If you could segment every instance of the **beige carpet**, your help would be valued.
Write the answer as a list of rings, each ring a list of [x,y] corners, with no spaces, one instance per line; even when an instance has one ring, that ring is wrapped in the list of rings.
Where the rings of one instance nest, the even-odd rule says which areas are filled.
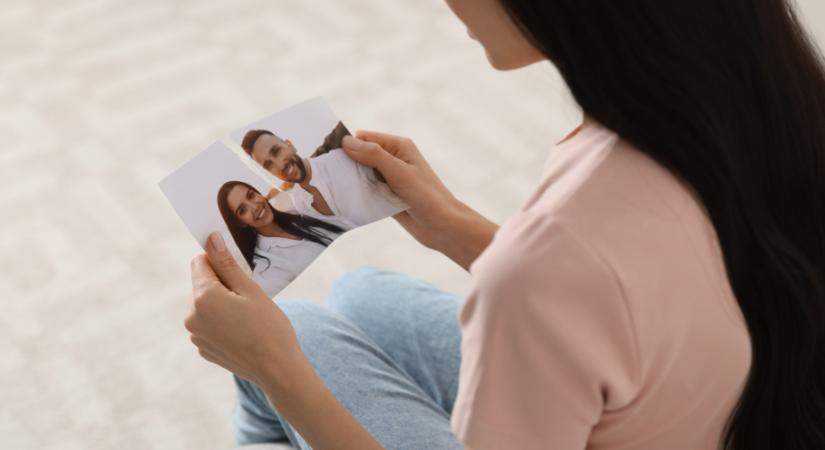
[[[440,0],[252,0],[232,1],[4,0],[0,6],[0,163],[0,291],[0,447],[6,449],[221,449],[231,445],[229,416],[234,395],[228,373],[199,359],[182,325],[189,294],[188,261],[199,249],[157,188],[157,181],[208,144],[240,125],[311,96],[324,95],[350,128],[378,129],[413,137],[455,194],[499,222],[532,190],[549,146],[578,123],[579,114],[554,70],[545,64],[512,74],[490,70],[482,52]],[[283,294],[321,301],[335,277],[356,266],[370,264],[419,276],[449,290],[466,294],[469,277],[442,256],[421,248],[390,219],[353,232],[340,239]],[[825,15],[821,0],[804,0],[802,7],[822,40]]]

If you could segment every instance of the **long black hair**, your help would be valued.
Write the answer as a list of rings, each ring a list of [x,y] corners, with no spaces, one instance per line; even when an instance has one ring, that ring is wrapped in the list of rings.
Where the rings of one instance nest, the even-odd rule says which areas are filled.
[[[220,212],[235,242],[249,266],[254,269],[254,256],[269,260],[263,255],[256,254],[255,250],[258,234],[257,230],[240,222],[228,204],[227,199],[230,191],[236,186],[243,186],[261,195],[259,191],[248,184],[240,181],[230,181],[223,184],[217,193],[217,201]],[[334,236],[343,233],[343,229],[335,225],[312,217],[280,211],[267,202],[267,206],[272,210],[274,223],[289,234],[326,246],[330,245],[334,238],[330,236],[330,231]]]
[[[691,184],[708,211],[722,248],[727,274],[748,326],[752,347],[751,370],[741,398],[728,423],[720,448],[742,450],[793,449],[825,449],[825,75],[822,57],[803,30],[792,6],[783,0],[499,0],[515,23],[542,53],[556,66],[583,111]]]

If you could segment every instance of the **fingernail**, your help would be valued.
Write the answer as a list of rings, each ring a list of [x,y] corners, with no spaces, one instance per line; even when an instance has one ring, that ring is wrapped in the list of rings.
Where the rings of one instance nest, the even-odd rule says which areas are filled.
[[[344,143],[348,148],[353,150],[357,150],[363,145],[363,141],[350,135],[348,135],[343,138]]]
[[[209,236],[210,242],[214,249],[220,252],[224,251],[226,249],[224,241],[220,233],[214,232]]]

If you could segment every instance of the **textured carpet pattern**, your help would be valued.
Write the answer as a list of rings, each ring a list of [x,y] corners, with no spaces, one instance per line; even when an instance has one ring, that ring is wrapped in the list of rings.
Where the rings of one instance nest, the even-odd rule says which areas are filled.
[[[3,311],[0,322],[0,447],[12,449],[219,449],[231,446],[229,419],[234,397],[228,373],[199,359],[182,325],[189,294],[188,261],[199,249],[156,187],[157,180],[233,128],[308,97],[323,94],[349,127],[383,130],[413,137],[455,194],[498,222],[514,211],[534,186],[549,147],[577,124],[579,113],[555,71],[545,64],[514,73],[500,73],[488,68],[483,52],[440,0],[242,0],[238,1],[6,0],[0,6],[0,198],[0,289]],[[336,277],[357,265],[369,264],[413,274],[457,293],[468,291],[468,276],[442,256],[421,248],[390,219],[343,236],[283,294],[321,301]],[[821,1],[802,1],[809,23],[825,24]]]

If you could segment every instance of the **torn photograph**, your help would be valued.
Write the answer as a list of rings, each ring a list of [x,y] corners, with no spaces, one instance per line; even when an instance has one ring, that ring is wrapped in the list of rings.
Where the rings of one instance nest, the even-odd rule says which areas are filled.
[[[277,294],[299,275],[338,237],[347,231],[393,215],[407,207],[390,190],[379,173],[350,159],[341,148],[341,138],[350,133],[321,98],[304,102],[235,131],[230,135],[241,147],[235,151],[219,141],[212,144],[159,183],[161,189],[200,245],[205,248],[208,234],[219,231],[236,259],[271,298]]]
[[[350,133],[321,97],[301,103],[236,130],[231,135],[232,139],[240,145],[243,150],[288,197],[297,213],[335,224],[346,230],[352,229],[392,215],[406,208],[402,201],[394,195],[378,172],[350,159],[341,148],[341,139]]]

